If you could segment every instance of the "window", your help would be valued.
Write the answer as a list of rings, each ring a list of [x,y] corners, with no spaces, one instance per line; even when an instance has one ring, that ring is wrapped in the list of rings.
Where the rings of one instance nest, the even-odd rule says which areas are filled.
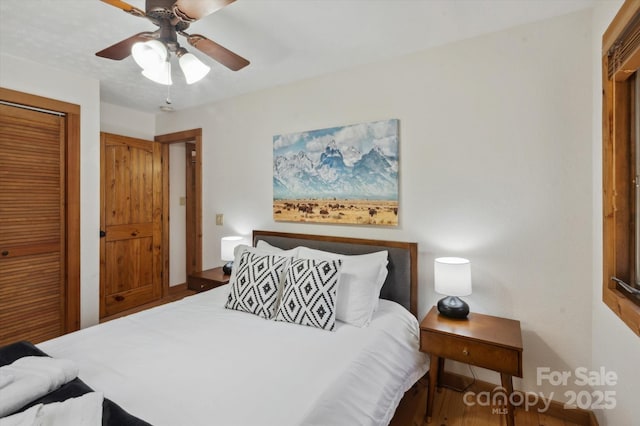
[[[640,248],[640,181],[640,128],[640,81],[637,71],[640,66],[640,2],[627,0],[624,4],[603,36],[603,238],[603,300],[636,334],[640,336]]]

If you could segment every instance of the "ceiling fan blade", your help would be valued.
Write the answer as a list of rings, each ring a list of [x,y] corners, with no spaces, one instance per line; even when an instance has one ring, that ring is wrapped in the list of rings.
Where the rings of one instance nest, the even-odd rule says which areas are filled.
[[[196,48],[230,69],[234,71],[237,71],[247,66],[250,62],[244,58],[203,36],[198,34],[188,35],[183,33],[186,37],[190,45]]]
[[[100,0],[108,4],[118,8],[124,11],[133,15],[141,17],[145,17],[145,12],[123,1],[119,0]]]
[[[181,21],[192,22],[198,20],[216,11],[234,2],[236,0],[177,0],[172,8],[174,13]]]
[[[119,42],[96,53],[95,55],[97,56],[115,60],[122,60],[130,55],[132,46],[137,42],[141,42],[149,40],[153,38],[153,32],[142,32]]]

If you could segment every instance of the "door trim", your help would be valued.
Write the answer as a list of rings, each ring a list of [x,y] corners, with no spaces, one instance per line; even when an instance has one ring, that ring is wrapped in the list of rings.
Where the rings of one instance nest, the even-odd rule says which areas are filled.
[[[67,333],[78,330],[80,326],[80,173],[80,106],[78,105],[0,87],[0,100],[24,106],[49,110],[64,113],[66,131],[64,140],[66,157],[65,192],[66,197],[65,238],[64,267],[66,271],[65,290],[65,298],[62,302],[65,306],[64,323],[63,332]]]
[[[202,128],[188,130],[156,136],[154,140],[162,144],[163,182],[162,181],[163,197],[163,208],[162,223],[163,228],[162,237],[162,245],[166,248],[170,247],[169,234],[169,160],[169,144],[190,142],[195,144],[196,153],[195,170],[195,200],[193,200],[193,206],[195,210],[195,221],[193,229],[193,235],[187,235],[187,238],[192,238],[195,240],[194,244],[187,244],[187,250],[194,246],[194,252],[186,257],[193,259],[193,265],[187,265],[187,274],[194,271],[202,271]],[[163,297],[167,297],[169,293],[169,248],[163,251],[163,275],[162,279],[163,289]]]

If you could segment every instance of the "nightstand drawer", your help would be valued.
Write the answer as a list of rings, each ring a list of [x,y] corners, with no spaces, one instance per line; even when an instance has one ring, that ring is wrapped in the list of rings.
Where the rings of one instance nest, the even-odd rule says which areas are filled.
[[[461,337],[423,330],[421,330],[420,349],[424,351],[440,357],[454,360],[501,372],[507,373],[518,377],[522,377],[520,356],[520,352],[516,350],[480,342]]]
[[[188,288],[195,291],[200,292],[209,290],[217,287],[223,284],[223,283],[216,282],[209,280],[192,277],[188,277]]]
[[[211,269],[200,272],[194,272],[187,277],[187,287],[191,290],[198,292],[206,291],[223,285],[229,283],[229,275],[225,275],[221,267]]]

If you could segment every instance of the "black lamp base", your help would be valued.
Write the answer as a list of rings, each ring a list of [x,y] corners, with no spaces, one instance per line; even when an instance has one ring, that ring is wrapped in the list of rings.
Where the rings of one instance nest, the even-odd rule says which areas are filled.
[[[438,301],[437,308],[440,314],[447,317],[454,318],[463,319],[467,317],[469,313],[469,307],[467,303],[457,297],[453,296],[448,296]]]
[[[230,275],[232,271],[233,263],[233,261],[229,261],[222,267],[223,273],[226,275]]]

